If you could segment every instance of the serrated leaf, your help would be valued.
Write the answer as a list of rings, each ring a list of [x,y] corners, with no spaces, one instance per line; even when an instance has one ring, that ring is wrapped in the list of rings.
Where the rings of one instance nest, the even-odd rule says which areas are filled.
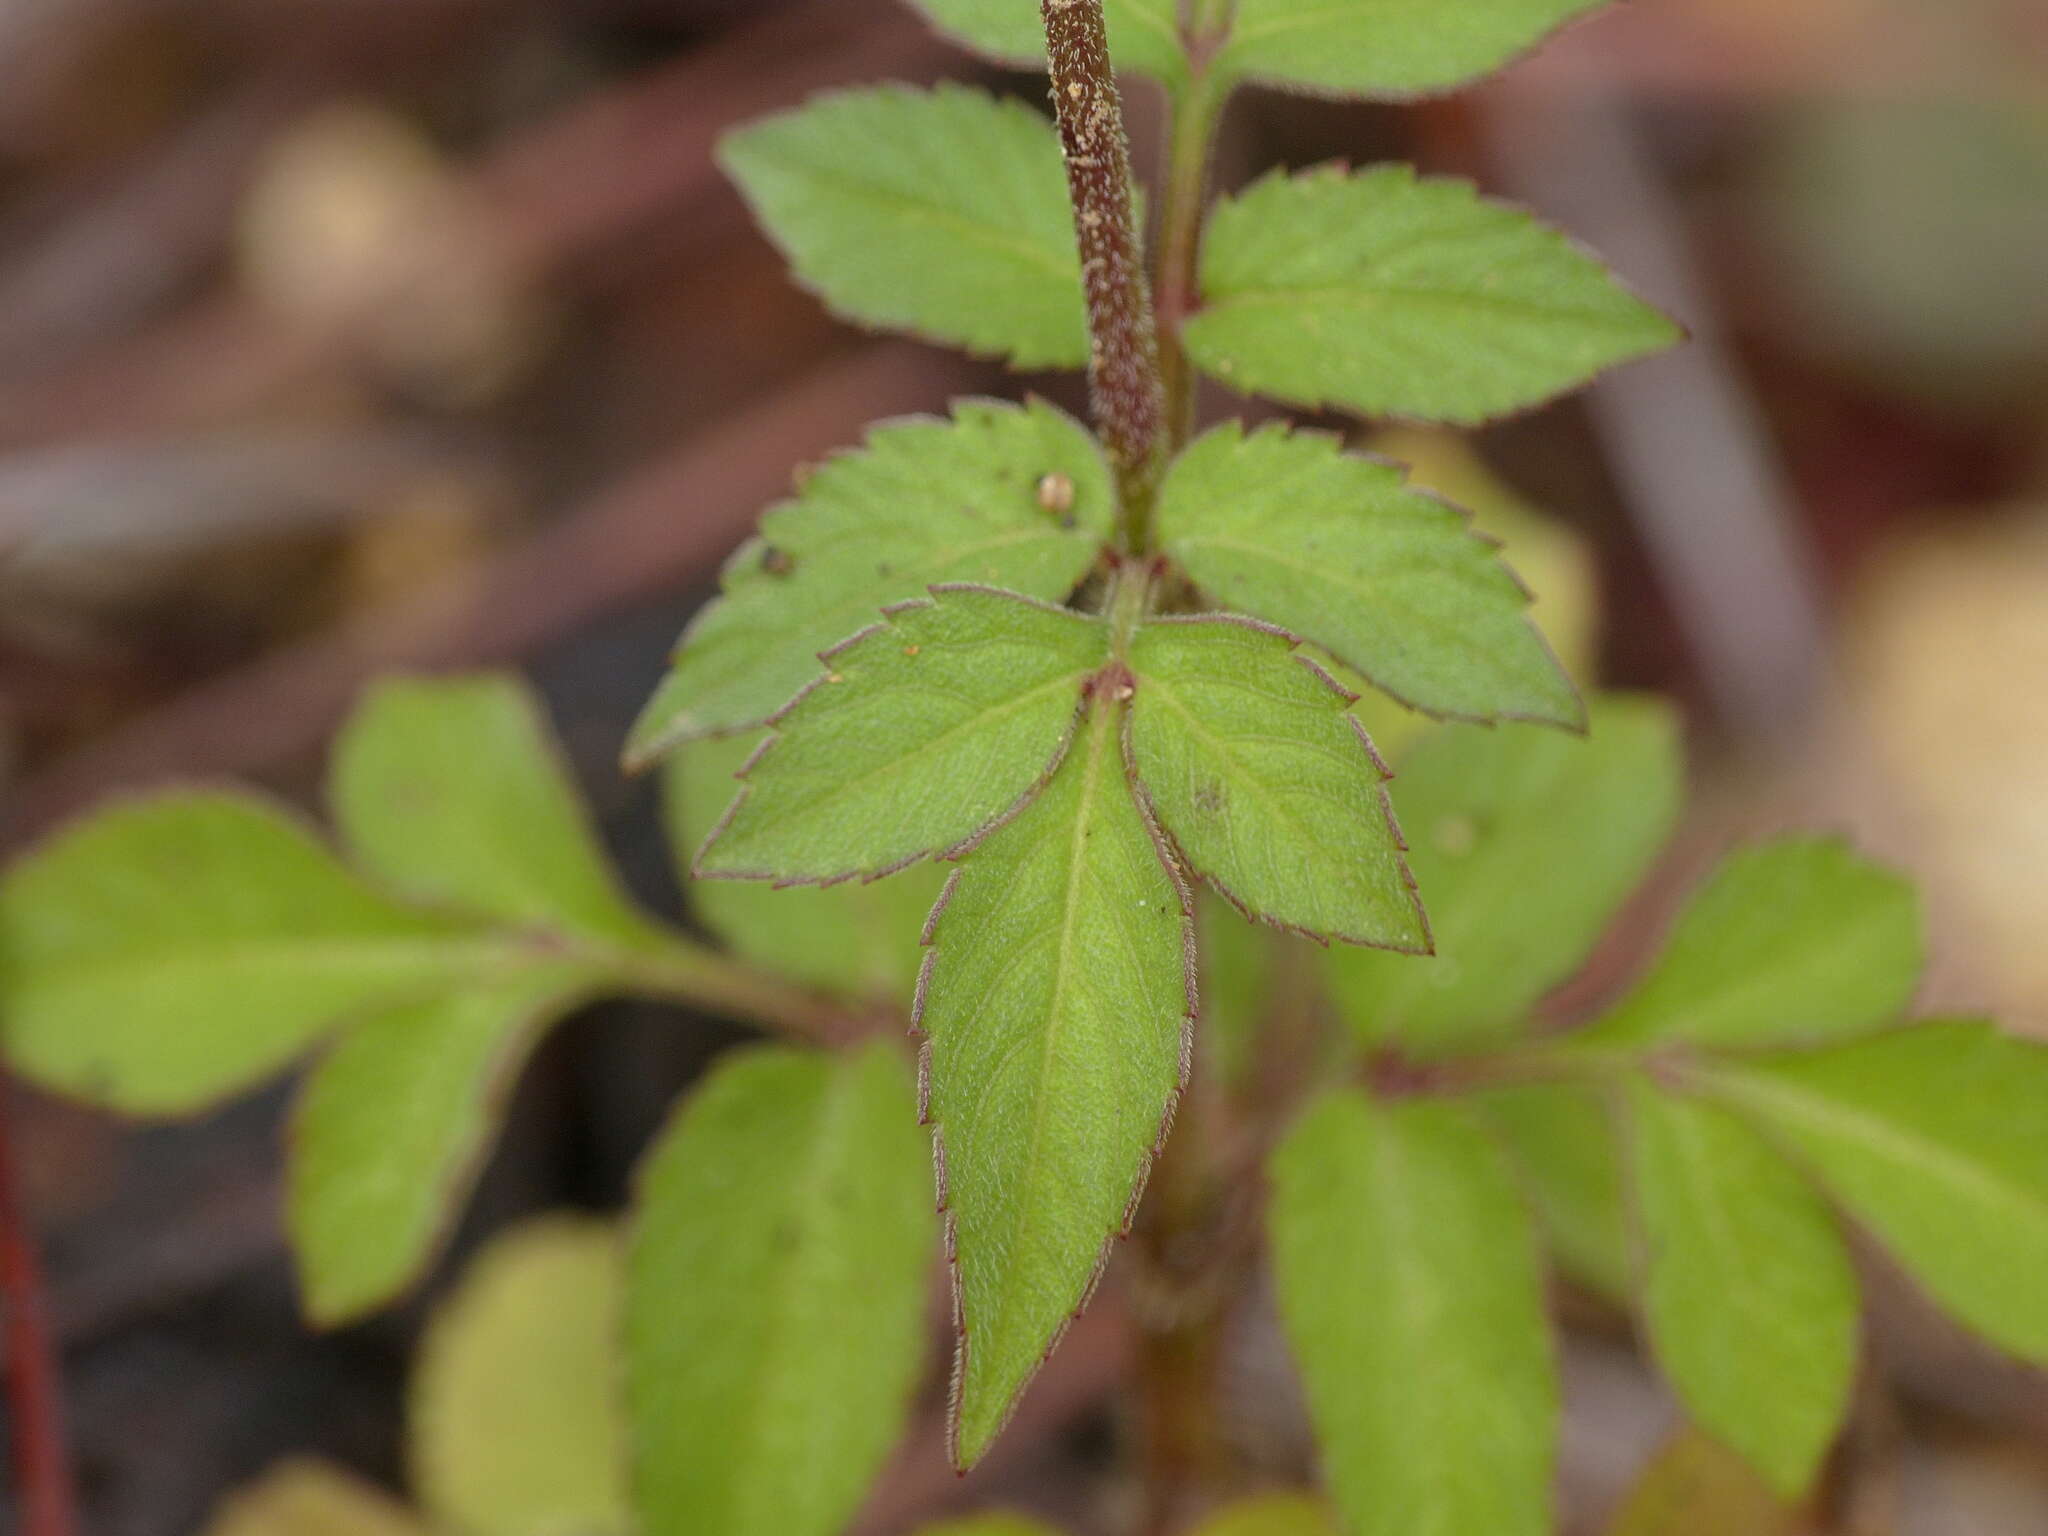
[[[481,1536],[561,1536],[568,1532],[625,1533],[632,1525],[627,1501],[623,1418],[616,1391],[620,1366],[616,1333],[622,1282],[618,1234],[609,1223],[556,1215],[529,1220],[496,1238],[477,1256],[456,1292],[439,1308],[422,1342],[410,1395],[410,1450],[416,1494],[436,1525]]]
[[[1672,323],[1624,291],[1594,259],[1520,210],[1480,198],[1466,182],[1417,178],[1410,167],[1389,166],[1350,176],[1338,167],[1267,178],[1216,208],[1204,245],[1201,282],[1204,307],[1183,330],[1189,353],[1204,371],[1232,387],[1306,407],[1337,406],[1361,414],[1474,424],[1543,402],[1618,364],[1661,350],[1680,337]]]
[[[1744,1456],[1787,1499],[1806,1491],[1846,1412],[1857,1364],[1859,1292],[1849,1254],[1824,1203],[1798,1172],[1741,1122],[1717,1107],[1676,1099],[1637,1083],[1629,1092],[1632,1189],[1642,1237],[1642,1303],[1656,1357],[1694,1422]]]
[[[1008,65],[1044,68],[1046,58],[1046,41],[1041,11],[1027,0],[911,0],[940,30],[966,46]],[[1180,38],[1176,0],[1104,0],[1105,26],[1116,70],[1141,72],[1174,84],[1184,79],[1188,68]]]
[[[1101,621],[987,588],[934,588],[932,598],[891,609],[882,622],[827,657],[827,675],[778,718],[772,742],[749,768],[740,798],[697,859],[698,875],[811,884],[888,873],[929,854],[958,851],[1014,812],[1056,766],[1074,727],[1087,680],[1108,658],[1107,628]]]
[[[1084,295],[1059,140],[1049,120],[1022,103],[943,83],[930,91],[895,84],[837,92],[739,129],[721,141],[718,159],[791,262],[796,278],[845,319],[959,345],[977,354],[1006,356],[1017,368],[1081,367],[1088,358]]]
[[[1875,1235],[1939,1304],[2001,1348],[2040,1364],[2048,1357],[2048,1176],[2048,1047],[2001,1034],[1987,1023],[1946,1022],[1913,1027],[1842,1046],[1710,1069],[1701,1078],[1718,1096],[1786,1144],[1820,1179],[1836,1201]]]
[[[1511,1172],[1482,1130],[1456,1105],[1420,1100],[1382,1107],[1352,1092],[1319,1100],[1287,1136],[1270,1162],[1275,1194],[1268,1218],[1281,1314],[1303,1377],[1327,1482],[1353,1536],[1547,1536],[1559,1393],[1533,1232]]]
[[[872,624],[884,607],[923,596],[930,585],[973,581],[1051,602],[1066,598],[1095,562],[1113,519],[1114,498],[1107,469],[1093,440],[1071,418],[1038,400],[1021,407],[984,400],[957,403],[952,421],[910,420],[877,427],[862,450],[833,458],[811,473],[796,498],[764,516],[760,539],[746,544],[725,570],[723,597],[704,608],[684,634],[673,669],[634,727],[627,757],[644,763],[678,742],[762,724],[818,676],[818,654]]]
[[[1239,0],[1230,39],[1210,67],[1229,77],[1249,78],[1268,85],[1334,95],[1403,99],[1451,90],[1512,61],[1566,21],[1604,5],[1607,0],[1464,0],[1452,11],[1430,0]]]
[[[1582,1085],[1544,1083],[1494,1089],[1473,1096],[1469,1102],[1501,1138],[1535,1209],[1551,1252],[1562,1271],[1611,1301],[1626,1302],[1632,1293],[1632,1267],[1623,1168],[1614,1124],[1600,1093]]]
[[[909,1007],[920,963],[919,936],[946,877],[939,866],[920,866],[881,881],[822,889],[772,889],[755,883],[709,880],[690,882],[687,893],[690,906],[702,922],[732,951],[797,983],[850,999],[884,999]],[[663,784],[676,866],[684,871],[734,797],[737,774],[761,744],[753,735],[689,743],[671,759]]]
[[[1410,844],[1409,861],[1429,907],[1437,954],[1423,962],[1363,951],[1334,949],[1323,958],[1329,985],[1354,1033],[1368,1046],[1393,1043],[1424,1057],[1480,1047],[1519,1031],[1538,1000],[1577,971],[1614,913],[1650,868],[1676,822],[1684,786],[1676,718],[1667,706],[1646,698],[1606,696],[1596,699],[1588,738],[1525,727],[1438,730],[1411,749],[1392,791],[1395,810]]]
[[[1163,548],[1200,586],[1231,609],[1275,623],[1327,650],[1401,701],[1437,716],[1475,720],[1530,719],[1578,728],[1585,719],[1579,696],[1528,619],[1528,595],[1488,542],[1474,535],[1464,513],[1408,486],[1399,467],[1341,451],[1337,439],[1272,425],[1248,434],[1234,421],[1209,433],[1186,450],[1166,476],[1155,515]]]
[[[1225,1508],[1196,1530],[1195,1536],[1338,1536],[1337,1529],[1329,1513],[1320,1500],[1305,1494],[1274,1494],[1243,1501]]]
[[[928,1149],[914,1119],[911,1073],[893,1046],[878,1042],[840,1058],[765,1048],[726,1058],[687,1102],[642,1169],[631,1254],[626,1338],[638,1505],[645,1536],[832,1536],[845,1525],[902,1430],[922,1362],[927,1268],[935,1248]]]
[[[1350,698],[1296,654],[1291,637],[1255,624],[1227,618],[1154,621],[1137,631],[1128,652],[1136,679],[1128,742],[1132,768],[1159,821],[1194,870],[1242,909],[1265,921],[1322,937],[1416,952],[1427,951],[1430,938],[1382,785],[1385,773],[1346,707]]]
[[[1061,1536],[1053,1527],[1023,1515],[1005,1512],[991,1512],[919,1528],[914,1536]]]
[[[231,1494],[221,1504],[205,1528],[204,1536],[428,1536],[426,1524],[388,1495],[345,1470],[310,1458],[295,1458],[276,1465],[255,1482]]]
[[[1581,1035],[1585,1044],[1606,1046],[1675,1041],[1721,1046],[1809,1043],[1873,1030],[1899,1018],[1917,987],[1925,956],[1917,898],[1911,883],[1831,838],[1789,838],[1738,851],[1725,861],[1682,912],[1651,971],[1623,1001]]]
[[[1801,1524],[1746,1461],[1706,1435],[1688,1429],[1677,1435],[1660,1451],[1634,1487],[1607,1533],[1611,1536],[1795,1536]]]
[[[540,969],[510,984],[484,985],[405,1006],[355,1027],[320,1062],[301,1091],[290,1135],[287,1222],[307,1315],[318,1325],[336,1325],[389,1301],[414,1281],[436,1252],[465,1197],[497,1128],[510,1088],[546,1026],[578,1004],[602,979],[582,966],[566,963]]]
[[[1492,470],[1468,435],[1447,429],[1391,427],[1374,434],[1366,445],[1370,452],[1405,466],[1414,487],[1453,503],[1471,515],[1473,528],[1492,543],[1532,594],[1529,617],[1550,644],[1566,675],[1584,686],[1596,676],[1601,625],[1601,585],[1596,552],[1586,535],[1526,500]],[[1391,751],[1376,732],[1383,751]]]
[[[530,690],[515,676],[485,675],[463,678],[386,680],[372,688],[339,737],[331,767],[330,795],[340,831],[365,871],[409,898],[629,949],[659,948],[666,940],[626,897],[602,850],[555,738]]]
[[[1124,1229],[1184,1072],[1192,999],[1188,901],[1130,792],[1118,751],[1118,712],[1098,702],[1072,751],[1045,791],[1024,813],[970,854],[935,917],[917,1021],[927,1036],[927,1113],[938,1139],[962,1334],[956,1375],[954,1455],[963,1468],[979,1459],[1006,1420],[1016,1398],[1087,1296],[1110,1240]]]
[[[378,897],[339,865],[300,824],[261,800],[226,793],[180,792],[122,804],[77,822],[16,863],[0,882],[0,1014],[8,1058],[15,1070],[42,1086],[127,1112],[154,1115],[194,1114],[274,1073],[331,1028],[376,1007],[435,992],[452,981],[519,968],[521,960],[503,941],[472,928],[414,913]]]

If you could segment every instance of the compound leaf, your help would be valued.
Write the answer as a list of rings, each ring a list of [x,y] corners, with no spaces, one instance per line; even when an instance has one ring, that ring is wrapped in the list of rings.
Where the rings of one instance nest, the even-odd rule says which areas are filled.
[[[928,1266],[936,1237],[927,1146],[914,1121],[911,1073],[893,1046],[878,1042],[841,1058],[766,1048],[728,1057],[696,1091],[650,1154],[642,1173],[629,1265],[626,1339],[638,1507],[646,1536],[832,1536],[852,1516],[902,1429],[921,1366]]]
[[[830,94],[727,135],[718,159],[791,261],[797,279],[846,319],[1006,357],[1019,368],[1081,367],[1088,357],[1084,298],[1060,145],[1048,119],[1019,102],[946,83],[930,91],[889,84]]]
[[[1338,1536],[1337,1529],[1329,1513],[1320,1500],[1305,1494],[1273,1494],[1246,1500],[1226,1507],[1197,1529],[1194,1536]]]
[[[0,1005],[7,1055],[16,1071],[43,1086],[133,1114],[176,1115],[197,1112],[275,1072],[329,1029],[364,1012],[480,975],[519,968],[523,961],[500,938],[396,906],[363,886],[295,821],[261,800],[226,793],[180,792],[118,805],[76,823],[15,864],[0,882]]]
[[[1585,715],[1576,691],[1527,617],[1528,595],[1489,542],[1474,534],[1464,513],[1407,485],[1399,467],[1341,451],[1337,439],[1272,425],[1249,434],[1235,421],[1207,434],[1180,456],[1162,487],[1156,518],[1162,545],[1198,585],[1229,608],[1275,623],[1327,650],[1403,702],[1437,716],[1474,720],[1528,719],[1579,728]]]
[[[1503,1141],[1536,1211],[1552,1254],[1563,1271],[1608,1300],[1624,1304],[1632,1294],[1632,1268],[1623,1165],[1612,1118],[1600,1092],[1580,1084],[1544,1083],[1498,1088],[1472,1096],[1470,1103]]]
[[[1410,167],[1391,166],[1351,176],[1338,166],[1265,179],[1216,208],[1204,249],[1201,280],[1205,306],[1184,329],[1189,352],[1204,371],[1234,387],[1306,407],[1338,406],[1360,414],[1473,424],[1545,401],[1614,366],[1662,349],[1679,338],[1672,323],[1624,291],[1594,259],[1520,210],[1482,199],[1466,182],[1417,178]]]
[[[1643,1248],[1642,1302],[1656,1356],[1694,1422],[1745,1457],[1783,1497],[1805,1492],[1846,1412],[1856,1366],[1859,1296],[1851,1259],[1825,1204],[1803,1177],[1743,1123],[1717,1107],[1669,1097],[1639,1083],[1629,1093],[1632,1185]]]
[[[1245,620],[1208,618],[1154,621],[1138,631],[1128,652],[1136,677],[1128,740],[1132,768],[1158,819],[1191,867],[1243,910],[1267,922],[1324,937],[1415,952],[1427,951],[1430,938],[1382,785],[1385,774],[1362,730],[1346,711],[1350,697],[1297,655],[1291,637]]]
[[[1107,628],[1098,620],[984,588],[934,588],[932,598],[890,609],[883,622],[828,655],[826,676],[778,718],[774,739],[748,770],[741,796],[698,857],[698,875],[808,883],[886,874],[932,852],[959,851],[1017,809],[1055,767],[1072,733],[1089,676],[1108,659]]]
[[[601,978],[578,965],[561,963],[503,984],[488,984],[409,1004],[353,1028],[321,1061],[301,1090],[290,1141],[287,1220],[307,1313],[319,1325],[342,1323],[390,1300],[414,1281],[438,1248],[495,1133],[512,1084],[544,1028],[601,985]]]
[[[1873,1030],[1899,1018],[1918,984],[1924,956],[1917,898],[1910,881],[1860,857],[1837,838],[1789,838],[1742,850],[1729,857],[1693,898],[1674,926],[1659,959],[1633,992],[1583,1035],[1587,1043],[1616,1044],[1674,1041],[1723,1046],[1807,1043]]]
[[[853,1000],[883,999],[909,1007],[920,963],[918,940],[945,878],[941,868],[934,865],[909,869],[887,880],[822,889],[775,889],[748,882],[709,880],[691,882],[687,897],[698,918],[732,951],[797,983]],[[664,783],[669,829],[678,869],[685,869],[728,807],[736,790],[735,777],[761,743],[752,735],[689,743],[670,759]]]
[[[1550,1488],[1557,1433],[1558,1390],[1534,1235],[1511,1171],[1486,1135],[1457,1105],[1419,1100],[1383,1107],[1349,1092],[1327,1095],[1295,1126],[1272,1158],[1274,1200],[1268,1216],[1281,1313],[1303,1377],[1328,1484],[1353,1536],[1542,1536],[1550,1530]]]
[[[409,898],[629,949],[659,948],[665,941],[626,896],[601,849],[559,747],[528,687],[512,676],[481,676],[455,679],[396,679],[377,684],[359,706],[336,745],[329,792],[338,826],[362,868]]]
[[[1440,1054],[1495,1042],[1521,1028],[1538,999],[1576,972],[1620,904],[1645,875],[1676,821],[1684,783],[1677,723],[1669,708],[1651,699],[1607,696],[1594,701],[1591,733],[1585,739],[1527,727],[1438,730],[1413,747],[1393,788],[1394,806],[1410,843],[1409,860],[1429,907],[1437,954],[1425,963],[1359,950],[1333,950],[1323,957],[1330,985],[1350,1025],[1367,1046],[1393,1042],[1418,1055]]]
[[[1816,1173],[1836,1201],[1880,1240],[1938,1303],[2000,1347],[2035,1363],[2048,1363],[2048,1197],[2048,1048],[2002,1034],[1986,1023],[1954,1021],[1911,1027],[1840,1046],[1709,1069],[1703,1079],[1722,1099],[1786,1143]]]
[[[617,1395],[621,1265],[617,1232],[610,1224],[579,1217],[553,1216],[531,1219],[493,1239],[473,1262],[455,1293],[438,1309],[422,1343],[410,1393],[409,1443],[416,1494],[436,1528],[488,1536],[556,1536],[560,1532],[623,1533],[632,1528],[627,1501],[624,1423]]]
[[[943,32],[967,46],[1001,62],[1021,67],[1045,67],[1047,45],[1040,8],[1017,0],[911,0]],[[1179,32],[1177,0],[1104,0],[1105,25],[1117,71],[1136,71],[1176,84],[1186,77],[1187,63]]]
[[[884,606],[923,596],[928,585],[974,581],[1050,602],[1066,598],[1096,560],[1113,518],[1113,491],[1100,451],[1079,424],[1049,405],[966,401],[956,405],[952,421],[916,419],[878,427],[862,450],[833,458],[812,472],[796,498],[765,515],[759,539],[743,546],[726,568],[723,597],[706,606],[684,634],[672,670],[634,728],[627,758],[646,763],[680,741],[761,725],[818,676],[818,654],[871,624]]]
[[[1276,87],[1345,96],[1406,98],[1450,90],[1495,70],[1536,45],[1556,27],[1603,4],[1607,0],[1465,0],[1452,11],[1429,0],[1239,0],[1231,38],[1210,67],[1230,77],[1245,77]]]
[[[1020,1392],[1088,1294],[1109,1243],[1126,1225],[1184,1071],[1193,1001],[1188,900],[1129,789],[1118,753],[1118,711],[1099,701],[1077,743],[1046,790],[1025,812],[969,854],[930,928],[931,951],[918,1016],[927,1045],[927,1116],[935,1125],[954,1258],[961,1340],[956,1376],[954,1454],[961,1467],[973,1464],[999,1432]]]

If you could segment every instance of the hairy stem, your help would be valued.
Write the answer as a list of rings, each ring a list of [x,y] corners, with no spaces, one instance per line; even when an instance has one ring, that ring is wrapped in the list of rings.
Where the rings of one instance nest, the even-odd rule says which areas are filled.
[[[1154,317],[1135,220],[1131,168],[1120,95],[1110,63],[1101,0],[1041,0],[1054,100],[1078,237],[1090,332],[1090,391],[1095,421],[1117,477],[1126,550],[1137,555],[1148,551],[1152,502],[1168,450],[1165,396]]]
[[[0,1077],[0,1298],[4,1298],[8,1420],[20,1531],[26,1536],[74,1536],[78,1529],[71,1461],[65,1432],[59,1372],[36,1247],[20,1197],[11,1145],[11,1084]]]

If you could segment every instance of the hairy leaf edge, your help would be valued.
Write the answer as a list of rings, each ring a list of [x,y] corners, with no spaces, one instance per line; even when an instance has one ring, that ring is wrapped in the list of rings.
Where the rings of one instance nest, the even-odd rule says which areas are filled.
[[[665,659],[670,670],[700,631],[712,609],[727,597],[723,580],[735,557],[765,548],[757,529],[768,515],[801,504],[806,483],[822,469],[872,453],[877,438],[893,431],[920,427],[959,428],[964,410],[983,409],[1010,415],[1048,414],[1069,426],[1086,441],[1109,476],[1099,440],[1082,422],[1061,407],[1033,390],[1020,402],[982,395],[957,396],[943,415],[936,412],[907,412],[869,422],[858,443],[837,446],[795,470],[791,493],[772,502],[755,521],[755,529],[734,550],[720,570],[720,587],[691,617]],[[620,755],[620,766],[629,776],[642,774],[675,749],[696,740],[721,739],[768,727],[796,703],[795,698],[766,715],[727,725],[700,726],[681,714],[661,730],[647,730],[651,699],[631,728]],[[819,661],[872,630],[873,624],[818,655]]]
[[[1074,1307],[1047,1342],[1039,1360],[1017,1388],[989,1439],[991,1446],[1011,1422],[1036,1376],[1092,1301],[1118,1242],[1128,1238],[1152,1171],[1171,1134],[1179,1103],[1191,1079],[1199,1004],[1198,955],[1193,890],[1183,867],[1147,801],[1137,794],[1126,769],[1126,786],[1182,908],[1183,987],[1185,996],[1177,1081],[1165,1104],[1154,1143],[1143,1159],[1119,1226],[1106,1235],[1092,1271]],[[918,1110],[920,1123],[931,1127],[937,1209],[943,1220],[945,1257],[950,1285],[955,1354],[949,1382],[946,1436],[948,1458],[961,1474],[960,1425],[969,1344],[957,1254],[955,1217],[951,1208],[943,1126],[930,1112],[931,1038],[922,1028],[930,975],[937,958],[937,930],[965,869],[953,870],[928,916],[921,942],[928,952],[921,966],[912,1009],[911,1034],[918,1039]],[[1125,717],[1119,728],[1119,741],[1128,729],[1128,704],[1114,701]]]
[[[1415,427],[1448,426],[1467,430],[1480,429],[1542,410],[1572,396],[1617,370],[1665,353],[1693,340],[1690,328],[1644,296],[1588,243],[1514,200],[1487,194],[1473,178],[1450,175],[1424,175],[1412,166],[1405,166],[1416,183],[1449,184],[1469,189],[1478,203],[1520,216],[1595,265],[1615,288],[1663,323],[1669,333],[1663,342],[1605,364],[1580,378],[1520,404],[1490,412],[1431,415],[1399,411],[1367,413],[1335,400],[1318,400],[1261,389],[1248,389],[1227,374],[1210,369],[1190,354],[1199,372],[1242,399],[1266,398],[1307,412],[1340,414],[1359,419]],[[1276,180],[1304,180],[1316,175],[1338,174],[1348,180],[1358,173],[1349,160],[1331,159],[1293,170],[1277,167],[1227,198],[1236,203],[1264,184]],[[1204,283],[1189,322],[1194,323],[1212,306]]]
[[[1172,836],[1136,766],[1132,737],[1132,711],[1124,710],[1119,739],[1127,779],[1148,826],[1157,830],[1180,863],[1249,921],[1257,925],[1301,936],[1326,948],[1333,941],[1400,954],[1431,957],[1436,953],[1432,929],[1416,880],[1406,856],[1410,848],[1385,785],[1396,776],[1371,739],[1364,724],[1349,709],[1361,697],[1347,689],[1312,658],[1297,651],[1290,656],[1345,702],[1344,717],[1377,774],[1375,791],[1382,819],[1395,847],[1405,892],[1422,934],[1423,947],[1413,948],[1384,944],[1336,933],[1326,933],[1273,919],[1252,909],[1239,895],[1207,871],[1200,870]],[[1291,631],[1263,619],[1227,612],[1157,616],[1146,619],[1146,625],[1187,625],[1220,622],[1270,635],[1299,646],[1307,642]],[[1142,674],[1133,676],[1133,686],[1143,688]]]

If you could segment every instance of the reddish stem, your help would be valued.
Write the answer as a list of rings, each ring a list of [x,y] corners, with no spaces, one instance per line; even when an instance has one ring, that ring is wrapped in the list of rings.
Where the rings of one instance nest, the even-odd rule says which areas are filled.
[[[0,1296],[5,1309],[6,1384],[12,1461],[23,1536],[76,1536],[78,1526],[70,1455],[65,1433],[60,1379],[35,1242],[25,1219],[12,1154],[10,1130],[10,1084],[0,1076]]]
[[[1121,100],[1109,57],[1101,0],[1042,0],[1054,101],[1076,222],[1090,330],[1090,389],[1095,421],[1118,478],[1127,547],[1132,554],[1145,552],[1152,499],[1167,450],[1166,404],[1152,304],[1133,214],[1132,177]]]

